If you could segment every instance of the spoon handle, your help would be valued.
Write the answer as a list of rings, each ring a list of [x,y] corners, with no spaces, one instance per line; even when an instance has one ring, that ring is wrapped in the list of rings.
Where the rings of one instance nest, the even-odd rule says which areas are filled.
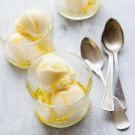
[[[103,96],[101,108],[104,110],[109,111],[114,111],[114,107],[113,94],[113,56],[110,52],[109,57],[109,61],[107,75],[107,79],[105,87],[104,95]]]
[[[119,98],[114,97],[114,108],[115,108],[113,112],[112,111],[112,116],[113,122],[115,126],[118,130],[124,130],[130,127],[130,124],[127,116],[124,110],[123,109],[121,104],[119,100],[117,99]]]
[[[118,60],[117,53],[114,53],[115,68],[116,72],[116,76],[115,89],[115,95],[120,101],[123,109],[126,110],[127,106],[126,107],[126,102],[124,94],[121,83],[119,76],[119,71]]]
[[[106,84],[105,81],[104,77],[103,76],[103,72],[102,74],[101,68],[96,68],[90,64],[91,63],[87,60],[85,60],[85,61],[92,70],[95,74],[96,73],[97,76],[100,77],[100,78],[104,85]]]

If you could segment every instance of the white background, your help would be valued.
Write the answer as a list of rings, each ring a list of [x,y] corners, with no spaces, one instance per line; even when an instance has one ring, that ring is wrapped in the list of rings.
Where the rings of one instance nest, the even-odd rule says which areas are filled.
[[[80,43],[81,39],[85,36],[89,36],[96,41],[99,47],[101,47],[101,35],[106,21],[111,17],[118,19],[122,26],[124,30],[125,36],[125,45],[122,50],[119,57],[120,71],[120,75],[124,91],[126,96],[128,108],[127,113],[129,117],[131,124],[131,128],[126,131],[117,131],[112,123],[110,113],[103,112],[100,108],[101,100],[103,93],[103,86],[99,79],[94,75],[94,82],[91,94],[91,107],[90,111],[84,120],[75,126],[69,128],[63,129],[58,129],[52,128],[45,126],[38,121],[34,114],[31,104],[31,98],[27,91],[25,87],[25,83],[24,79],[25,75],[25,71],[16,68],[8,63],[5,58],[4,51],[2,44],[0,44],[0,135],[110,135],[135,135],[135,61],[135,4],[134,0],[102,0],[100,10],[97,15],[90,19],[85,21],[76,22],[67,20],[57,14],[53,0],[0,0],[0,34],[4,37],[3,33],[8,31],[8,26],[12,17],[22,12],[26,9],[31,8],[46,9],[44,8],[49,7],[48,9],[52,14],[54,21],[54,43],[57,51],[68,51],[80,55]],[[104,74],[106,73],[107,61],[105,56]]]

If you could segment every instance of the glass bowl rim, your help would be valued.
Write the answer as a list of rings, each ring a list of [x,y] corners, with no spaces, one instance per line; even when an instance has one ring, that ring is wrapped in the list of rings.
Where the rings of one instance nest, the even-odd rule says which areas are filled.
[[[44,103],[43,103],[39,100],[37,100],[32,97],[35,102],[39,103],[44,106],[46,106],[50,108],[67,108],[75,105],[76,104],[77,104],[82,101],[88,96],[90,92],[92,87],[93,79],[92,70],[91,69],[85,61],[84,59],[77,55],[71,52],[58,52],[56,51],[48,54],[61,54],[59,55],[63,54],[63,55],[67,54],[77,58],[78,59],[82,62],[89,71],[90,73],[89,74],[90,76],[88,80],[88,86],[90,82],[91,83],[89,87],[88,92],[81,98],[75,102],[69,105],[65,105],[61,106],[51,105]],[[29,69],[28,69],[25,75],[26,85],[27,83],[27,73]],[[42,56],[38,58],[37,59],[37,60],[45,56],[46,54]],[[28,89],[28,91],[30,95],[31,96],[30,92],[29,91]]]

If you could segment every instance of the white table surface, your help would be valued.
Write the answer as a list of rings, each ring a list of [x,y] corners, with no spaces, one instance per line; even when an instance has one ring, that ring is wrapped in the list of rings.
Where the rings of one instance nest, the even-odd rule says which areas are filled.
[[[33,112],[31,104],[31,98],[26,89],[24,79],[25,71],[21,70],[10,65],[6,60],[4,55],[4,51],[2,45],[0,45],[0,135],[110,135],[135,135],[135,70],[135,40],[135,0],[102,0],[100,10],[97,15],[90,19],[85,21],[76,22],[67,20],[57,14],[54,4],[53,0],[0,0],[0,22],[5,23],[5,29],[8,24],[8,20],[16,13],[22,12],[25,9],[32,8],[36,8],[43,9],[47,6],[51,6],[49,8],[50,12],[52,12],[54,21],[54,41],[57,51],[61,51],[65,50],[80,55],[80,51],[79,49],[81,40],[84,36],[88,36],[94,39],[98,44],[101,48],[101,42],[100,40],[102,31],[106,21],[111,17],[117,18],[121,24],[124,30],[125,36],[125,45],[120,54],[120,75],[124,91],[126,96],[128,109],[127,112],[129,119],[131,123],[131,128],[126,131],[117,131],[112,123],[111,117],[110,113],[106,113],[100,109],[101,100],[103,92],[103,86],[99,79],[94,75],[94,82],[91,94],[91,107],[90,111],[84,120],[75,126],[68,128],[64,129],[60,129],[52,128],[45,126],[38,121]],[[105,57],[105,63],[104,70],[107,66],[107,62]],[[2,28],[2,25],[0,25],[0,32]]]

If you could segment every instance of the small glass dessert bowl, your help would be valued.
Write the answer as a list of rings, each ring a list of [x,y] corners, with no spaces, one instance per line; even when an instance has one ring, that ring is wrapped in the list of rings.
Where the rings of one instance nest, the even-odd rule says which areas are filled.
[[[66,18],[73,20],[82,20],[87,19],[93,16],[94,15],[95,15],[99,8],[100,4],[100,0],[57,0],[56,3],[57,8],[59,13]]]
[[[26,74],[26,84],[28,91],[32,97],[34,106],[35,113],[39,120],[43,123],[49,126],[60,128],[68,127],[73,125],[79,122],[86,114],[89,108],[89,98],[92,82],[92,73],[87,64],[79,57],[71,53],[59,53],[55,52],[53,53],[47,54],[41,57],[34,61],[32,65],[28,70]]]
[[[7,30],[8,34],[5,35],[2,40],[3,42],[1,43],[5,44],[5,48],[6,52],[7,60],[14,65],[21,68],[28,68],[33,60],[42,55],[53,51],[52,32],[52,19],[50,15],[46,12],[37,10],[26,10],[23,14],[18,16],[11,21],[12,26],[10,26],[10,30]],[[14,25],[15,22],[15,27]]]

